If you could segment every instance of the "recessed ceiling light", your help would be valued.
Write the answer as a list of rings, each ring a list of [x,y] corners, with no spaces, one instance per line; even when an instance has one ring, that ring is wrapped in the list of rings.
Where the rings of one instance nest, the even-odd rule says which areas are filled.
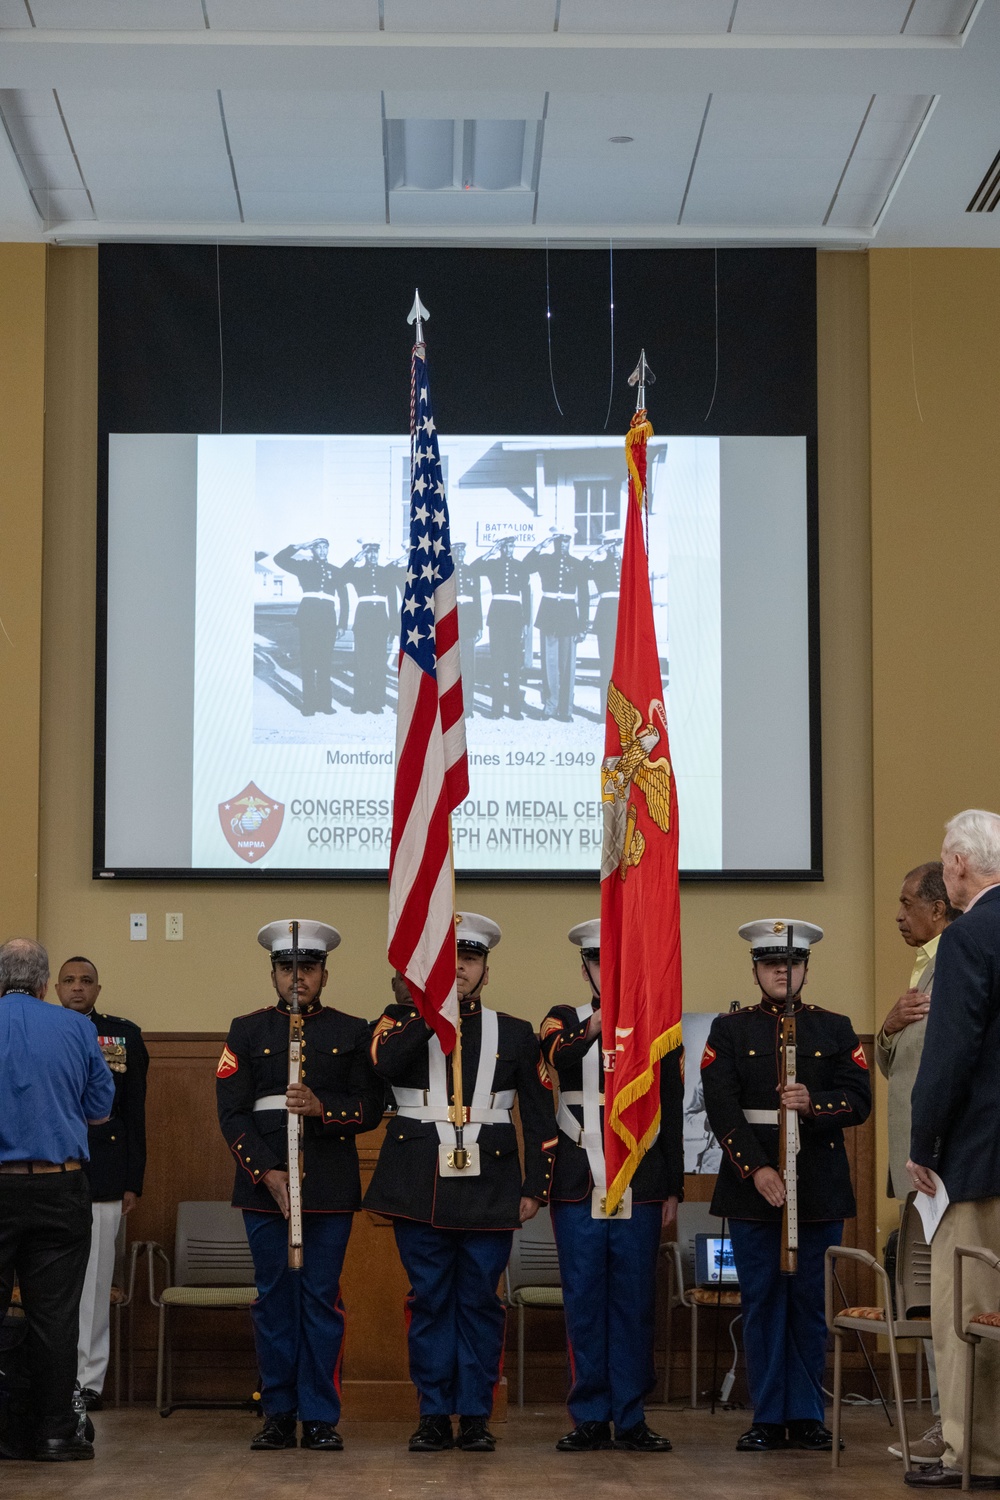
[[[634,137],[627,135],[617,135],[609,138],[610,143],[617,144],[633,143]]]

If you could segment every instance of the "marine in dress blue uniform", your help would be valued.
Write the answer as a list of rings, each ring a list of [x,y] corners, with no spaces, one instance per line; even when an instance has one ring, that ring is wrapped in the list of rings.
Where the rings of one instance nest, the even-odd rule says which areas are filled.
[[[755,1420],[736,1445],[739,1452],[790,1447],[829,1452],[833,1439],[824,1424],[823,1374],[828,1340],[824,1314],[824,1258],[827,1247],[841,1242],[843,1221],[857,1211],[842,1132],[867,1120],[871,1107],[870,1079],[864,1052],[848,1018],[801,1001],[810,949],[824,934],[812,923],[768,918],[741,926],[739,934],[751,944],[754,978],[762,993],[758,1005],[715,1018],[702,1060],[705,1106],[712,1129],[724,1149],[711,1212],[728,1220],[741,1295],[744,1344]],[[784,1184],[779,1174],[779,1103],[799,1114],[800,1148],[796,1162],[799,1230],[797,1273],[783,1276],[780,1262]],[[780,1093],[780,1025],[787,989],[787,927],[793,927],[792,982],[797,1035],[797,1084]]]
[[[367,1021],[321,1004],[321,994],[327,980],[326,955],[341,942],[337,930],[320,922],[299,922],[298,996],[304,1019],[301,1085],[288,1085],[289,1006],[293,985],[290,921],[278,921],[261,928],[257,940],[270,951],[277,1004],[233,1020],[217,1070],[217,1100],[221,1130],[237,1162],[232,1204],[242,1210],[255,1267],[257,1294],[252,1313],[265,1423],[250,1447],[260,1450],[295,1447],[297,1419],[303,1423],[302,1447],[339,1451],[340,1375],[345,1318],[339,1282],[354,1213],[361,1200],[356,1138],[381,1122],[384,1093],[369,1064]],[[287,1109],[303,1116],[303,1263],[301,1269],[288,1268],[288,1192]]]
[[[338,633],[346,627],[348,608],[347,592],[341,580],[341,570],[328,561],[329,540],[323,536],[310,542],[290,545],[274,555],[274,564],[298,577],[303,594],[297,610],[296,621],[300,642],[300,673],[302,685],[301,715],[314,716],[317,712],[332,716],[336,711],[332,702],[333,653]]]
[[[591,998],[579,1007],[558,1004],[548,1011],[541,1028],[542,1053],[559,1084],[559,1138],[550,1204],[560,1264],[572,1380],[568,1406],[575,1427],[555,1445],[561,1451],[590,1451],[615,1447],[644,1452],[668,1452],[671,1441],[651,1431],[645,1421],[644,1402],[655,1382],[653,1354],[656,1270],[661,1227],[674,1219],[683,1190],[683,1083],[680,1046],[660,1061],[661,1130],[633,1176],[625,1214],[608,1219],[600,1202],[606,1187],[603,1146],[604,1078],[601,1044],[600,981],[600,919],[575,925],[568,938],[581,949],[582,970]]]
[[[576,668],[576,645],[586,632],[589,613],[589,584],[586,569],[569,551],[571,538],[568,533],[559,533],[552,536],[553,552],[543,554],[537,546],[525,559],[525,565],[540,578],[542,594],[535,622],[540,634],[542,673],[543,717],[569,722],[572,716]]]
[[[510,1255],[513,1232],[548,1199],[557,1138],[550,1087],[536,1036],[529,1022],[484,1008],[479,997],[489,978],[488,953],[500,941],[500,929],[489,919],[473,913],[458,913],[458,993],[461,1017],[464,1097],[468,1104],[464,1143],[478,1151],[478,1174],[463,1175],[441,1160],[455,1144],[455,1130],[446,1113],[453,1100],[451,1062],[414,1006],[400,975],[393,982],[395,1000],[373,1027],[371,1048],[376,1073],[392,1086],[397,1105],[363,1206],[391,1217],[400,1256],[411,1283],[407,1304],[410,1374],[419,1394],[420,1424],[410,1440],[411,1451],[437,1451],[455,1446],[451,1418],[459,1415],[457,1446],[468,1451],[492,1451],[496,1442],[487,1425],[501,1366],[506,1314],[495,1289]],[[524,1141],[523,1179],[511,1109],[517,1098]]]

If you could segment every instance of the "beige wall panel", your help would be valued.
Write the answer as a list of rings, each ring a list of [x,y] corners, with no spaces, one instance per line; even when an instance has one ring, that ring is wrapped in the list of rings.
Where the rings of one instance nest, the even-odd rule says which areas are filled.
[[[4,858],[0,862],[0,940],[14,934],[35,936],[38,914],[39,702],[41,627],[45,335],[45,248],[30,244],[2,244],[0,250],[0,532],[3,543],[0,600],[0,681],[3,687],[4,710],[0,717],[0,821],[3,831]]]
[[[96,255],[76,249],[50,253],[50,402],[47,455],[44,710],[48,731],[43,768],[42,927],[56,957],[89,952],[101,968],[105,1004],[155,1031],[224,1029],[233,1014],[268,1002],[267,961],[253,940],[264,921],[291,914],[326,918],[342,929],[345,941],[332,961],[331,996],[351,1012],[373,1015],[389,997],[385,952],[387,903],[384,884],[326,882],[264,885],[121,883],[91,880],[94,552],[96,528]],[[810,998],[851,1013],[859,1031],[871,1031],[870,691],[868,590],[867,283],[863,256],[819,256],[820,494],[827,879],[817,885],[685,886],[682,895],[686,1006],[707,1011],[752,998],[747,951],[734,932],[740,922],[773,910],[818,921],[830,936],[817,956]],[[581,984],[565,934],[572,924],[599,911],[599,896],[596,884],[461,883],[459,903],[495,916],[507,935],[494,960],[490,1002],[537,1021],[552,1002],[576,995]],[[130,943],[127,918],[133,909],[148,913],[148,942]],[[184,912],[184,942],[164,942],[165,912]]]
[[[1000,637],[997,573],[1000,550],[1000,424],[996,418],[1000,384],[1000,251],[932,250],[876,250],[870,255],[873,642],[874,834],[876,1025],[908,983],[912,957],[892,923],[901,879],[912,866],[939,855],[944,820],[966,806],[1000,809],[1000,697],[996,690]],[[885,1156],[879,1162],[879,1182],[885,1182]]]

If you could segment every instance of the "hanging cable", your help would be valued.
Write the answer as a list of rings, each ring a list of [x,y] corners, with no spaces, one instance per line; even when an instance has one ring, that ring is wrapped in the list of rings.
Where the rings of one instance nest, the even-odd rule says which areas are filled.
[[[223,327],[222,322],[221,295],[220,247],[217,241],[216,250],[217,300],[219,347],[219,434],[223,434],[224,390]]]
[[[551,332],[551,316],[549,261],[549,248],[548,241],[546,238],[545,253],[546,283],[546,326],[550,380],[554,401],[560,416],[564,415],[556,390],[554,379]]]
[[[613,249],[613,239],[609,239],[609,274],[610,296],[610,334],[611,346],[609,395],[608,406],[604,427],[606,431],[610,419],[614,390],[615,347],[614,336],[614,312]]]
[[[711,401],[702,423],[707,423],[714,406],[717,392],[719,375],[719,327],[718,304],[718,248],[716,244],[714,252],[714,308],[715,336],[714,340],[715,350],[715,374]]]

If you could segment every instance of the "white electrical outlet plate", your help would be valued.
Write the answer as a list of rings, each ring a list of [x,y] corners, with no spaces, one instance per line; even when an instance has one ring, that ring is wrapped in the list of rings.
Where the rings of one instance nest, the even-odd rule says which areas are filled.
[[[143,941],[147,940],[147,917],[146,913],[132,913],[130,916],[130,938],[134,941]]]
[[[170,941],[183,941],[183,914],[178,912],[168,912],[165,917],[165,940]]]

